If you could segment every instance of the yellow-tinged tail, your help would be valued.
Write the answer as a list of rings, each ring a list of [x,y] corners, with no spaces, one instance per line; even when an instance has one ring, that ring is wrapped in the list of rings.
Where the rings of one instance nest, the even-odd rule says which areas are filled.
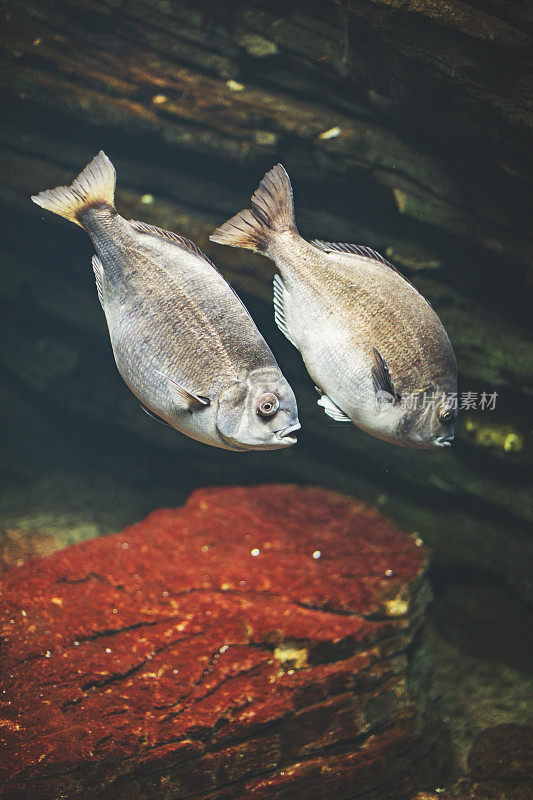
[[[78,216],[83,209],[90,205],[102,203],[113,207],[116,178],[115,170],[111,162],[104,152],[100,151],[78,176],[70,186],[60,186],[54,189],[46,190],[30,198],[38,205],[59,215],[79,225]]]
[[[222,244],[249,249],[258,252],[265,252],[272,236],[283,231],[296,230],[294,215],[292,189],[289,177],[282,164],[278,164],[265,175],[251,200],[252,209],[246,209],[237,214],[221,226],[210,236],[210,240]]]

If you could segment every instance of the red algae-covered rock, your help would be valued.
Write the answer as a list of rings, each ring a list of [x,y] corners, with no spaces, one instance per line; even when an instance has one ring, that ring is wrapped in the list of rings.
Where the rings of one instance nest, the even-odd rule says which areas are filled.
[[[119,534],[88,541],[6,572],[2,578],[0,604],[2,647],[2,729],[6,744],[1,763],[1,798],[138,798],[248,798],[354,798],[374,790],[373,797],[398,797],[415,787],[424,759],[431,762],[432,738],[425,729],[427,674],[423,649],[413,644],[429,594],[424,579],[428,556],[420,541],[403,533],[370,507],[322,489],[269,485],[251,488],[206,489],[195,492],[183,508],[160,510]]]

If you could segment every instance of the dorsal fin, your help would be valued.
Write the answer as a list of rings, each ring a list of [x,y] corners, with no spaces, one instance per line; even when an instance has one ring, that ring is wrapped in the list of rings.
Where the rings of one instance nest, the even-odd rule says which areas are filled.
[[[131,220],[129,222],[136,231],[164,239],[199,257],[218,271],[219,271],[215,264],[200,249],[195,243],[175,233],[141,221]]]
[[[345,253],[358,255],[376,260],[389,267],[396,270],[394,266],[380,254],[376,251],[370,248],[365,246],[346,243],[334,243],[317,240],[313,240],[309,243],[315,247],[325,252],[329,252],[336,251]]]

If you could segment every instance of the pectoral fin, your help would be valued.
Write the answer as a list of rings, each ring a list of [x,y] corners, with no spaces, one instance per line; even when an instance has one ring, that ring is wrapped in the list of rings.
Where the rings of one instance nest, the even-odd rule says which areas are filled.
[[[191,413],[196,410],[210,406],[210,401],[207,397],[193,393],[177,382],[157,370],[158,373],[163,376],[167,382],[171,392],[174,401],[178,407]]]
[[[326,414],[335,420],[341,422],[351,422],[350,418],[334,403],[328,395],[323,394],[317,402],[317,404],[323,408]]]
[[[395,389],[387,362],[381,354],[378,349],[373,347],[373,358],[372,375],[374,388],[379,401],[386,401],[395,404],[400,400],[400,396]]]

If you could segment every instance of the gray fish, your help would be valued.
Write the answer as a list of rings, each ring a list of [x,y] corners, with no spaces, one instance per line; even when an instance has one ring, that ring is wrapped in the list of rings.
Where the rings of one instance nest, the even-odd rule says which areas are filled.
[[[69,187],[59,187],[31,197],[35,203],[83,227],[92,239],[97,255],[93,256],[93,266],[99,298],[105,313],[116,363],[121,376],[147,412],[194,439],[225,449],[237,451],[279,449],[296,443],[294,432],[300,428],[294,394],[244,305],[212,263],[193,243],[177,235],[142,222],[125,220],[114,208],[115,170],[106,155],[101,151]]]
[[[456,414],[456,362],[450,342],[438,317],[426,300],[379,254],[364,246],[303,240],[298,233],[295,223],[291,183],[283,166],[279,164],[266,174],[252,198],[252,209],[240,212],[214,232],[211,241],[260,252],[274,261],[281,274],[274,278],[275,320],[280,329],[299,351],[320,395],[319,404],[334,420],[350,422],[377,437],[396,444],[425,448],[449,445],[453,439]]]

